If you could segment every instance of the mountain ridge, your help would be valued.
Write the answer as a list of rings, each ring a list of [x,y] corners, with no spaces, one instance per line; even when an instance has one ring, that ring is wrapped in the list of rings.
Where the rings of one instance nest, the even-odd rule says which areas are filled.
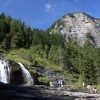
[[[61,17],[62,18],[58,20],[49,28],[49,32],[50,34],[54,33],[58,33],[59,35],[59,33],[65,36],[66,38],[66,40],[68,40],[68,36],[69,37],[76,42],[81,46],[83,46],[87,40],[89,40],[89,42],[96,47],[100,47],[100,19],[98,18],[93,17],[86,13],[82,12],[79,12],[75,13],[67,14]],[[89,39],[87,38],[87,34],[89,33],[92,38],[91,40],[91,38]]]

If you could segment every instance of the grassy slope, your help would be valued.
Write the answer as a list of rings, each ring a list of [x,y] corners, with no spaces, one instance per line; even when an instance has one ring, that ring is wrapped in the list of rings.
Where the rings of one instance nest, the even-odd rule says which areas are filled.
[[[30,54],[30,50],[28,49],[19,49],[17,50],[12,50],[8,52],[3,54],[4,57],[8,60],[14,60],[14,61],[23,63],[25,66],[26,64],[26,66],[30,71],[31,73],[32,71],[33,76],[39,74],[37,75],[42,75],[40,73],[32,69],[31,70],[31,65],[34,65],[35,60],[37,63],[38,61],[38,65],[47,69],[50,69],[51,68],[55,71],[63,71],[64,73],[64,71],[60,66],[56,65],[52,62],[46,59],[41,58],[39,55],[34,55],[33,57],[33,54]],[[49,80],[45,77],[40,77],[39,80],[45,81]],[[63,76],[59,76],[57,77],[61,77]]]
[[[17,62],[21,62],[29,66],[35,63],[33,62],[36,61],[39,63],[37,64],[45,68],[53,68],[53,69],[58,71],[62,71],[62,68],[60,66],[56,65],[52,62],[46,59],[40,58],[42,57],[36,56],[34,57],[33,55],[31,59],[30,57],[30,53],[28,49],[20,49],[16,50],[12,50],[7,53],[4,54],[4,57],[8,60],[15,60]]]

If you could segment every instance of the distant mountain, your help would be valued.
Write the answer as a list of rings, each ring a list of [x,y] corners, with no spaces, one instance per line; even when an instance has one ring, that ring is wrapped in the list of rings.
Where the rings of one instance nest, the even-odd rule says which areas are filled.
[[[59,20],[54,23],[49,29],[50,34],[54,33],[63,34],[66,38],[67,41],[69,39],[67,38],[71,38],[74,41],[76,42],[81,46],[85,45],[84,44],[87,40],[96,47],[100,47],[100,19],[95,18],[83,12],[77,12],[79,13],[68,14],[64,16]]]

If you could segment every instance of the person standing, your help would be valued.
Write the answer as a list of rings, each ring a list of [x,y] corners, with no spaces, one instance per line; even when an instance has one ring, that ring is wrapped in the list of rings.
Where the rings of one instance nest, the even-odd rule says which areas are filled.
[[[95,93],[97,93],[97,88],[95,86],[93,89],[94,94]]]
[[[83,81],[83,87],[85,87],[85,83]]]
[[[63,87],[63,80],[60,80],[61,87]]]
[[[61,80],[59,78],[58,83],[58,87],[61,87]]]
[[[87,88],[90,93],[91,91],[91,85],[87,85]]]
[[[53,84],[51,80],[49,84],[50,84],[50,87],[54,87],[51,85]]]

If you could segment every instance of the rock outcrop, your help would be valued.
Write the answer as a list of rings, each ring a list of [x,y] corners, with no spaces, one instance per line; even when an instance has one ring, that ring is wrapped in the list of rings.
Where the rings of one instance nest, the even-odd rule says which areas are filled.
[[[65,75],[63,72],[54,70],[53,68],[47,68],[49,69],[45,68],[44,68],[40,66],[36,66],[36,68],[34,65],[33,69],[38,72],[42,75],[51,79],[56,79],[57,77],[57,76],[61,75]]]
[[[66,38],[67,41],[69,37],[70,38],[76,42],[81,46],[83,46],[86,41],[89,40],[91,43],[92,44],[96,47],[100,47],[100,19],[99,19],[92,17],[89,15],[85,13],[81,12],[78,13],[68,14],[64,16],[59,20],[54,23],[49,30],[50,34],[55,33],[59,34],[63,34]]]

